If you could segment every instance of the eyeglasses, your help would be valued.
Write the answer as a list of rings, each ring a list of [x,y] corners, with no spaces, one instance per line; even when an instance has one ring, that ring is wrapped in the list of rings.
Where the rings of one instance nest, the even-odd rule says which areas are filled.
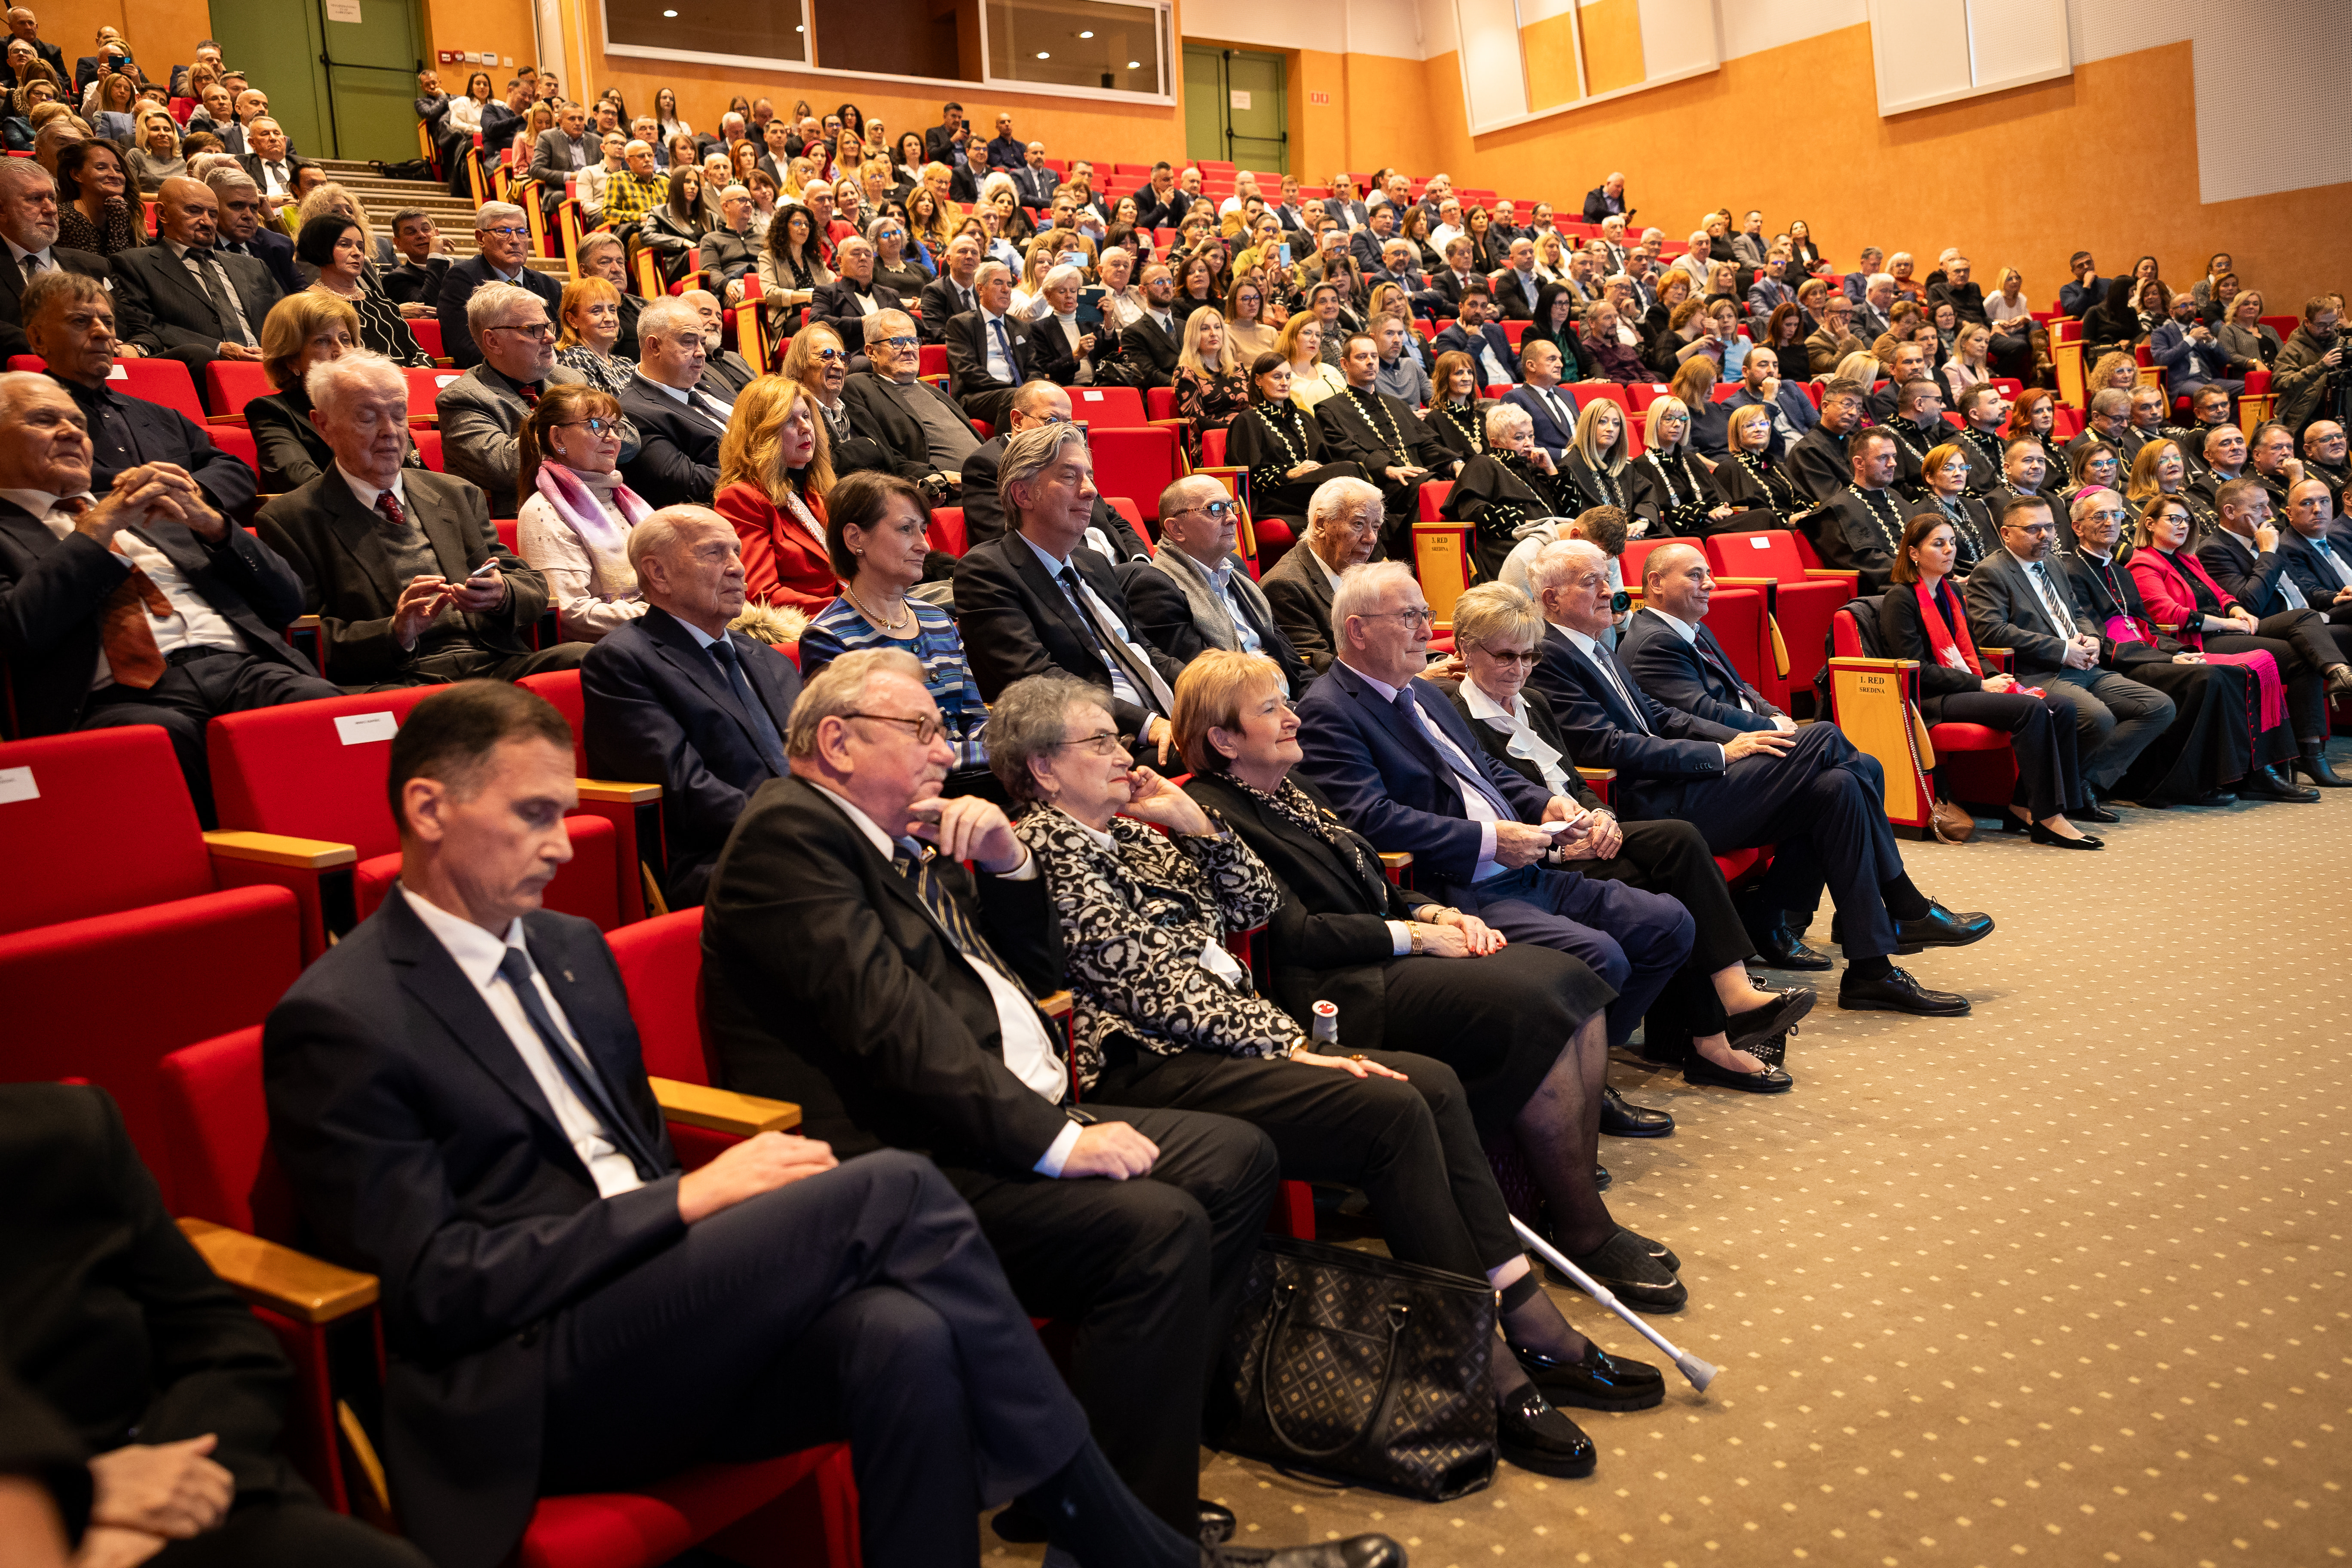
[[[1077,747],[1085,749],[1089,754],[1105,758],[1119,754],[1124,750],[1116,732],[1106,731],[1082,737],[1050,742],[1046,749],[1059,749],[1066,747]]]
[[[1496,650],[1481,646],[1478,650],[1487,658],[1500,664],[1533,666],[1538,661],[1538,654],[1533,650]]]
[[[1370,619],[1398,619],[1409,626],[1433,626],[1434,622],[1433,614],[1427,606],[1421,608],[1361,616],[1356,618]]]
[[[601,417],[592,417],[583,420],[559,423],[554,428],[584,428],[593,436],[600,438],[609,435],[617,437],[620,432],[619,421],[607,420]]]
[[[541,321],[538,323],[526,325],[500,323],[486,327],[484,331],[504,331],[541,340],[551,340],[556,336],[557,330],[552,323]]]
[[[1238,514],[1240,503],[1230,499],[1219,499],[1197,505],[1186,510],[1203,513],[1215,521],[1222,522]]]
[[[940,721],[935,714],[913,717],[853,711],[841,715],[845,718],[863,719],[909,726],[919,744],[927,744],[940,732]]]
[[[895,349],[919,346],[919,337],[908,335],[901,335],[887,338],[867,340],[869,346],[878,346]]]
[[[838,348],[824,348],[813,351],[811,357],[822,363],[828,363],[848,357],[845,351]]]
[[[522,239],[528,237],[529,230],[525,227],[509,226],[502,227],[483,230],[479,232],[485,235],[492,235],[512,239]]]

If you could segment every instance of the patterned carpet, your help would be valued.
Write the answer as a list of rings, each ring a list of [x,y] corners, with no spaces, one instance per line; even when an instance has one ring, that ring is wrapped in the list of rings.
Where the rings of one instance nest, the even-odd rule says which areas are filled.
[[[1991,911],[2000,929],[1973,948],[1904,960],[1927,984],[1969,994],[1974,1016],[1949,1023],[1836,1010],[1834,973],[1787,1058],[1796,1090],[1767,1100],[1699,1089],[1628,1058],[1612,1075],[1633,1100],[1673,1110],[1680,1131],[1663,1142],[1602,1141],[1618,1218],[1678,1252],[1692,1304],[1655,1325],[1723,1372],[1704,1398],[1673,1373],[1664,1406],[1627,1415],[1577,1413],[1601,1449],[1596,1476],[1563,1483],[1505,1467],[1491,1489],[1444,1506],[1327,1488],[1205,1450],[1202,1489],[1241,1515],[1244,1543],[1273,1545],[1378,1528],[1408,1543],[1415,1568],[1502,1563],[1690,1567],[1698,1563],[2297,1565],[2343,1561],[2352,1547],[2352,1085],[2343,1048],[2352,1001],[2352,792],[2328,792],[2320,804],[2126,813],[2100,854],[2064,853],[1996,834],[1967,846],[1906,845],[1915,880],[1952,907]],[[1643,1341],[1570,1291],[1562,1306],[1614,1352],[1659,1361]],[[983,1531],[989,1563],[1035,1563],[1043,1549],[1005,1547]]]

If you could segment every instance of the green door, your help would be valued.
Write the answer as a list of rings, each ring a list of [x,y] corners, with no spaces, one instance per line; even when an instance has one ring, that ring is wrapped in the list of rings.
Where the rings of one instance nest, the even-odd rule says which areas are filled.
[[[420,59],[414,0],[358,0],[359,22],[327,21],[325,0],[242,0],[241,5],[217,8],[214,26],[226,58],[239,63],[269,95],[271,110],[299,152],[306,156],[394,161],[416,157],[414,74]]]
[[[1188,42],[1184,48],[1186,145],[1188,158],[1224,161],[1253,171],[1288,172],[1286,89],[1286,63],[1281,55],[1225,49]]]

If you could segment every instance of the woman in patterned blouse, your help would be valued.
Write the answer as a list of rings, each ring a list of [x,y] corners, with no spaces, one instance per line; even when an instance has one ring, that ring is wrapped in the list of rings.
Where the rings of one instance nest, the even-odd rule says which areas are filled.
[[[1552,1367],[1576,1365],[1587,1345],[1528,1281],[1534,1279],[1484,1155],[1460,1079],[1436,1058],[1391,1050],[1349,1051],[1341,1040],[1312,1040],[1227,952],[1225,935],[1267,923],[1284,900],[1281,885],[1241,837],[1163,776],[1129,760],[1099,688],[1060,672],[1019,679],[1001,692],[992,716],[991,763],[1024,813],[1015,830],[1041,867],[1063,939],[1073,1009],[1075,1075],[1089,1104],[1212,1110],[1254,1123],[1270,1137],[1289,1179],[1340,1181],[1362,1189],[1394,1258],[1493,1281],[1505,1289],[1510,1335]],[[1549,1474],[1582,1475],[1595,1463],[1591,1441],[1543,1397],[1498,1328],[1490,1357],[1506,1455]]]
[[[1196,467],[1202,462],[1201,439],[1203,430],[1227,428],[1250,404],[1250,382],[1226,336],[1224,316],[1213,304],[1194,310],[1183,324],[1182,346],[1174,377],[1177,415],[1187,422],[1183,436],[1187,463]]]

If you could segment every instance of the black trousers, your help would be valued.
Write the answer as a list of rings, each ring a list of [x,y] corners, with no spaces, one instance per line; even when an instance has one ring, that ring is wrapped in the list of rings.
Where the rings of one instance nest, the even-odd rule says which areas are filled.
[[[1250,1122],[1270,1138],[1288,1179],[1341,1182],[1363,1190],[1391,1255],[1401,1259],[1475,1278],[1521,1253],[1456,1075],[1444,1064],[1428,1057],[1388,1050],[1363,1054],[1408,1076],[1404,1081],[1287,1062],[1234,1058],[1197,1049],[1163,1057],[1139,1050],[1110,1054],[1094,1093],[1095,1101],[1212,1112]]]
[[[169,662],[155,687],[145,689],[111,683],[92,693],[78,731],[152,723],[166,730],[202,825],[207,831],[218,826],[206,761],[205,727],[211,716],[343,695],[341,689],[305,671],[241,650],[205,650]]]
[[[1939,721],[1977,724],[2009,733],[2019,776],[2011,803],[2024,806],[2036,822],[2084,805],[2073,706],[2054,695],[2037,699],[2018,691],[1998,692],[1960,691],[1940,698]]]
[[[1076,1323],[1068,1383],[1104,1454],[1145,1505],[1188,1538],[1196,1533],[1202,1399],[1280,1179],[1276,1152],[1265,1134],[1239,1121],[1182,1110],[1130,1109],[1089,1094],[1084,1108],[1100,1119],[1129,1121],[1158,1146],[1160,1155],[1147,1177],[1124,1181],[1067,1180],[950,1167],[946,1176],[971,1205],[1020,1303],[1030,1314]]]
[[[2266,731],[2259,730],[2259,689],[2254,676],[2243,668],[2226,664],[2187,665],[2152,662],[2131,665],[2131,678],[2166,693],[2176,704],[2176,721],[2117,782],[2116,794],[2134,801],[2188,802],[2242,779],[2252,767],[2290,760],[2296,752],[2292,715]]]
[[[1383,498],[1384,518],[1381,533],[1382,558],[1412,563],[1414,559],[1412,545],[1412,526],[1419,520],[1421,487],[1426,480],[1395,481],[1383,473],[1366,476],[1370,481],[1381,489]]]
[[[1710,980],[1715,973],[1754,955],[1756,950],[1704,835],[1687,821],[1623,822],[1620,854],[1609,859],[1576,863],[1588,878],[1621,881],[1677,900],[1692,916],[1696,931],[1690,954],[1672,984],[1654,1001],[1648,1016],[1652,1032],[1706,1037],[1725,1029],[1726,1013]]]
[[[2103,791],[2110,790],[2138,757],[2173,723],[2178,714],[2173,701],[2163,693],[2109,669],[2095,667],[2086,669],[2042,670],[2019,679],[2046,689],[2053,700],[2062,700],[2073,709],[2081,773],[2085,782]]]
[[[1884,810],[1882,773],[1830,724],[1812,724],[1801,729],[1786,753],[1757,753],[1734,762],[1723,774],[1637,794],[1644,817],[1681,816],[1700,829],[1712,854],[1772,844],[1778,850],[1759,897],[1773,909],[1809,910],[1825,884],[1843,919],[1843,950],[1848,959],[1882,956],[1895,951],[1894,928],[1880,889],[1904,873],[1903,862]]]
[[[240,1498],[219,1528],[190,1539],[171,1542],[146,1562],[157,1568],[309,1568],[331,1563],[341,1568],[429,1568],[428,1559],[414,1545],[353,1518],[333,1513],[313,1499],[270,1498],[249,1500]]]
[[[966,417],[987,423],[1002,434],[1009,425],[1009,413],[1015,389],[1011,387],[976,388],[959,394],[957,400]],[[1197,1520],[1193,1531],[1197,1534]]]
[[[913,1568],[977,1559],[979,1510],[1036,1486],[1067,1463],[1086,1436],[1084,1415],[1056,1373],[972,1214],[936,1168],[919,1155],[884,1150],[738,1205],[689,1228],[682,1239],[549,1320],[541,1488],[552,1493],[625,1488],[707,1459],[748,1460],[845,1437],[851,1444],[866,1562]]]
[[[516,680],[529,675],[575,668],[593,644],[569,641],[521,655],[507,655],[469,644],[453,644],[421,653],[400,677],[358,689],[384,689],[477,679]]]

